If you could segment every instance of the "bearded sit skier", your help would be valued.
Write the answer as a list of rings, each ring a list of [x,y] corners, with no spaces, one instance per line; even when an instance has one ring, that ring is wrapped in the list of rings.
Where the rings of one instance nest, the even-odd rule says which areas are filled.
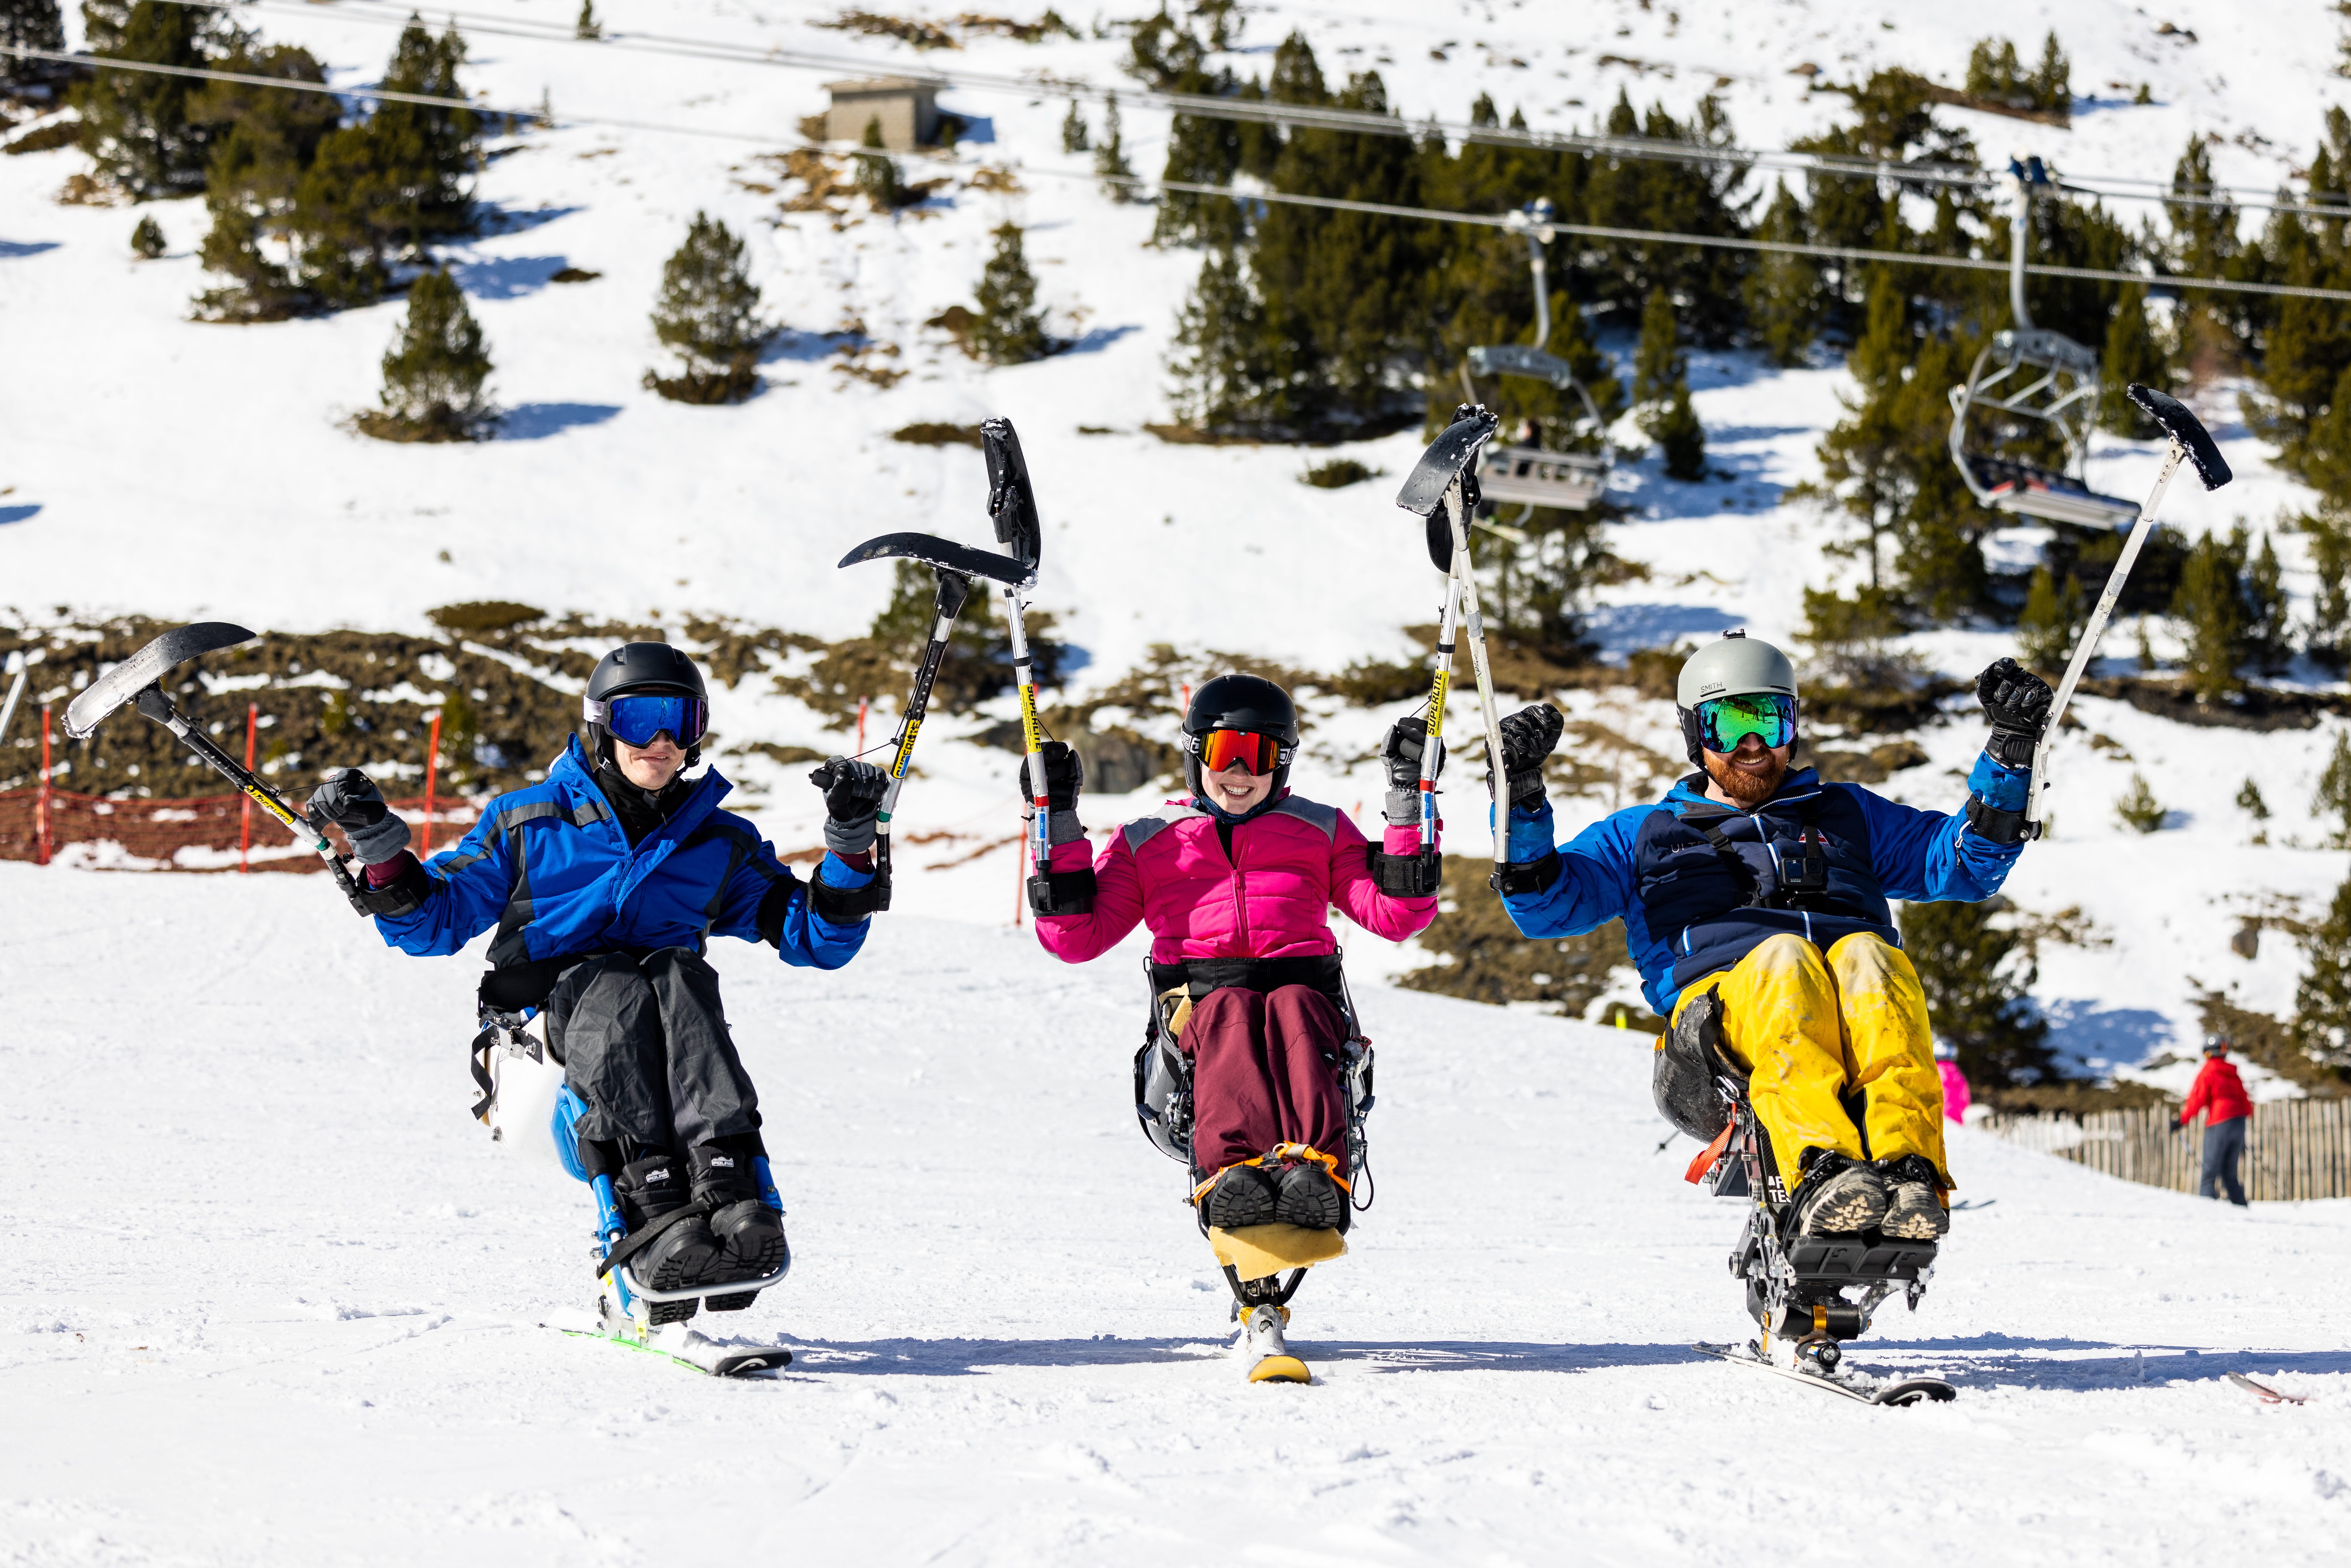
[[[407,850],[409,830],[358,769],[332,774],[310,798],[312,821],[339,824],[367,867],[360,895],[388,944],[414,956],[452,955],[495,925],[480,995],[485,1017],[543,1011],[548,1045],[586,1111],[574,1125],[588,1177],[610,1176],[634,1249],[627,1264],[650,1290],[664,1291],[765,1277],[789,1257],[779,1213],[763,1202],[755,1161],[765,1155],[757,1093],[732,1041],[705,946],[713,932],[771,945],[789,964],[836,969],[859,953],[875,904],[870,852],[887,776],[877,767],[834,758],[810,775],[827,798],[826,857],[803,884],[745,819],[716,809],[731,787],[716,771],[688,780],[708,725],[705,685],[692,658],[663,643],[631,643],[605,655],[590,676],[583,706],[587,742],[572,737],[540,784],[492,800],[462,843],[423,865]],[[651,1304],[653,1322],[682,1322],[696,1310],[693,1299]],[[751,1295],[711,1297],[713,1310],[740,1310]]]
[[[1333,906],[1372,934],[1398,942],[1425,929],[1437,914],[1435,855],[1420,853],[1418,775],[1426,726],[1413,718],[1391,728],[1383,755],[1388,783],[1384,848],[1376,851],[1342,811],[1293,795],[1287,783],[1301,733],[1293,701],[1271,680],[1235,673],[1207,681],[1192,697],[1182,727],[1187,798],[1124,825],[1093,858],[1077,814],[1083,767],[1065,744],[1050,743],[1040,753],[1049,800],[1052,894],[1038,902],[1037,936],[1047,951],[1071,964],[1098,957],[1143,923],[1153,936],[1149,964],[1160,1025],[1192,1069],[1192,1203],[1251,1315],[1250,1343],[1259,1344],[1257,1311],[1280,1312],[1279,1298],[1249,1288],[1281,1267],[1332,1257],[1351,1218],[1349,1108],[1342,1059],[1348,1031],[1336,940],[1327,920]],[[1325,1239],[1261,1230],[1292,1227]]]
[[[1710,1095],[1709,1056],[1747,1075],[1747,1094],[1790,1202],[1781,1220],[1788,1236],[1878,1231],[1888,1237],[1926,1241],[1946,1233],[1950,1177],[1943,1144],[1941,1089],[1923,990],[1894,923],[1888,901],[1981,901],[1996,893],[2022,847],[2030,762],[2053,699],[2050,686],[2007,658],[1993,664],[1977,683],[1992,736],[1970,772],[1964,808],[1947,816],[1899,805],[1855,784],[1823,784],[1812,768],[1791,768],[1799,733],[1795,670],[1782,651],[1735,631],[1690,656],[1678,674],[1677,708],[1694,772],[1658,802],[1614,812],[1557,850],[1541,768],[1562,732],[1559,712],[1540,704],[1501,720],[1509,812],[1508,867],[1495,878],[1510,918],[1531,938],[1583,934],[1621,916],[1647,1001],[1669,1024],[1656,1046],[1661,1102],[1679,1083]]]

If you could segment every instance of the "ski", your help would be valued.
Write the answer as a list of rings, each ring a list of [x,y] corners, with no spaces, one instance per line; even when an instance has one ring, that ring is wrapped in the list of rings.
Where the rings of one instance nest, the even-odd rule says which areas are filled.
[[[2306,1403],[2306,1398],[2283,1393],[2241,1374],[2230,1373],[2225,1375],[2230,1382],[2253,1395],[2264,1404],[2274,1405],[2283,1404],[2301,1405]]]
[[[1729,1364],[1774,1375],[1861,1403],[1883,1406],[1906,1406],[1921,1402],[1947,1402],[1956,1398],[1957,1389],[1939,1378],[1922,1376],[1896,1379],[1879,1379],[1861,1373],[1812,1371],[1783,1365],[1765,1356],[1750,1340],[1745,1346],[1696,1343],[1690,1348]]]
[[[602,1329],[569,1327],[560,1323],[541,1323],[570,1337],[601,1341],[625,1349],[653,1355],[710,1376],[734,1378],[779,1371],[792,1363],[791,1352],[781,1347],[733,1348],[710,1339],[682,1323],[664,1324],[642,1339],[632,1333],[613,1333]]]
[[[1284,1335],[1284,1312],[1280,1306],[1269,1302],[1254,1306],[1246,1317],[1237,1346],[1247,1366],[1247,1380],[1251,1383],[1311,1384],[1313,1376],[1304,1363],[1290,1352]]]
[[[1998,1201],[1995,1197],[1977,1200],[1967,1200],[1950,1205],[1950,1212],[1956,1212],[1984,1209],[1993,1206]]]

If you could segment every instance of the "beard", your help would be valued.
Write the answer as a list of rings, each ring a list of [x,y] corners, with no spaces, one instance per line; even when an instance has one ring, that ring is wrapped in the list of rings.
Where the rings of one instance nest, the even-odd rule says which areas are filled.
[[[1751,809],[1771,798],[1787,776],[1788,762],[1775,753],[1769,753],[1771,766],[1762,773],[1750,773],[1733,767],[1729,755],[1705,754],[1705,768],[1709,778],[1738,808]]]

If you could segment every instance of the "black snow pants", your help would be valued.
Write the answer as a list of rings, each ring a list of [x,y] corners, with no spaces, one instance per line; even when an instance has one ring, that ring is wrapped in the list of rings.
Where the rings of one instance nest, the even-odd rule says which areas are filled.
[[[2246,1119],[2240,1117],[2208,1124],[2204,1134],[2199,1196],[2209,1198],[2217,1198],[2216,1186],[2224,1188],[2231,1203],[2242,1207],[2248,1204],[2239,1176],[2239,1165],[2245,1145]]]
[[[717,975],[701,956],[687,948],[671,947],[638,953],[623,951],[590,956],[563,971],[546,1001],[551,1040],[565,1064],[567,1083],[590,1107],[577,1126],[581,1143],[631,1141],[640,1149],[683,1153],[698,1145],[755,1134],[759,1124],[756,1092],[740,1061],[723,1016]]]

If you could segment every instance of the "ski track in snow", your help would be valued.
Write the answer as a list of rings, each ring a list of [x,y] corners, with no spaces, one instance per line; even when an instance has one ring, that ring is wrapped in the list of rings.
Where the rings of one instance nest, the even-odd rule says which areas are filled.
[[[858,962],[825,976],[731,942],[716,948],[738,1040],[760,1086],[797,1259],[788,1283],[720,1331],[789,1343],[800,1359],[778,1379],[726,1384],[535,1325],[592,1302],[586,1190],[494,1145],[465,1114],[474,961],[413,961],[384,948],[318,878],[76,876],[0,863],[0,1082],[11,1187],[0,1311],[0,1557],[21,1563],[604,1563],[676,1553],[884,1563],[1657,1563],[1741,1552],[1820,1561],[2107,1563],[2335,1560],[2351,1511],[2351,1316],[2341,1305],[2351,1201],[2229,1208],[2116,1182],[1961,1131],[1952,1155],[1963,1194],[2000,1202],[1964,1215],[1920,1312],[1887,1307],[1856,1362],[1947,1375],[1963,1392],[1951,1406],[1876,1411],[1719,1367],[1686,1346],[1749,1331],[1723,1261],[1741,1213],[1681,1183],[1687,1139],[1658,1154],[1643,1036],[1374,987],[1364,1000],[1381,1061],[1372,1159],[1380,1194],[1346,1257],[1308,1280],[1291,1332],[1317,1385],[1249,1387],[1221,1348],[1228,1295],[1180,1198],[1183,1176],[1134,1131],[1127,1077],[1140,1012],[1132,951],[1065,968],[1018,931],[884,915]],[[2313,1402],[2273,1410],[2222,1381],[2249,1371]]]

